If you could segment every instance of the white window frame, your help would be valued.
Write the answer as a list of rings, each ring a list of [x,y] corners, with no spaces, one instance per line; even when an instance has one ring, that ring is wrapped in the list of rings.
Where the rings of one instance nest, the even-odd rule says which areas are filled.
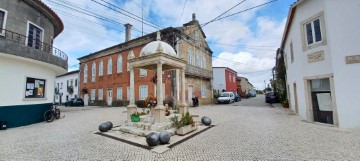
[[[42,40],[44,40],[45,34],[45,30],[39,26],[34,23],[30,21],[27,21],[27,25],[26,36],[25,45],[28,46],[28,42],[29,32],[30,24],[40,29],[41,31],[42,29],[41,36],[41,42],[45,42]],[[40,45],[40,49],[42,50],[42,45]]]
[[[197,64],[194,64],[198,67],[201,67],[201,58],[199,50],[197,50],[196,54],[195,63]]]
[[[148,96],[148,85],[143,85],[139,86],[139,100],[145,100]],[[142,91],[143,90],[145,91]]]
[[[206,85],[201,85],[201,98],[206,98]]]
[[[300,26],[301,24],[301,33],[302,45],[303,51],[321,46],[327,44],[326,26],[325,23],[326,23],[324,17],[324,11],[322,11],[318,13],[302,21],[301,20]],[[320,25],[321,41],[316,41],[315,34],[314,25],[314,21],[317,21],[315,20],[319,20]],[[313,39],[313,43],[312,44],[308,44],[306,26],[307,24],[311,24],[312,33],[311,34]]]
[[[98,100],[103,100],[103,89],[98,89]]]
[[[84,66],[84,83],[87,83],[88,73],[88,67],[86,63]]]
[[[122,55],[120,53],[117,60],[117,73],[122,73],[123,67],[122,69],[123,63]]]
[[[235,83],[236,82],[235,75],[233,75],[233,82]]]
[[[117,90],[117,100],[122,100],[123,96],[123,92],[121,91],[123,91],[122,87],[118,87]]]
[[[193,63],[193,52],[192,47],[189,47],[188,50],[188,64],[192,65]]]
[[[147,75],[147,70],[145,69],[140,69],[139,73],[140,77],[146,77]]]
[[[323,41],[323,37],[322,34],[323,36],[322,25],[322,20],[320,18],[316,18],[314,19],[309,22],[304,24],[305,33],[305,37],[306,45],[309,46],[315,45],[321,43]],[[320,41],[316,41],[315,32],[315,27],[314,22],[317,20],[319,20],[320,29],[321,39]],[[307,27],[305,27],[309,24],[311,25],[311,29],[313,42],[310,45],[308,42]]]
[[[107,74],[110,75],[112,74],[112,59],[110,58],[108,58],[107,67]]]
[[[96,82],[96,64],[94,61],[92,64],[92,82]]]
[[[2,29],[4,30],[0,31],[0,35],[3,36],[5,36],[5,32],[7,19],[7,12],[8,14],[7,10],[5,10],[1,8],[0,7],[0,11],[4,12],[3,22],[2,27]]]
[[[96,89],[91,89],[91,100],[94,101],[95,99],[95,97]]]
[[[101,60],[99,64],[99,76],[103,76],[103,60]]]
[[[194,34],[194,38],[198,44],[200,41],[200,36],[198,31],[195,31]]]

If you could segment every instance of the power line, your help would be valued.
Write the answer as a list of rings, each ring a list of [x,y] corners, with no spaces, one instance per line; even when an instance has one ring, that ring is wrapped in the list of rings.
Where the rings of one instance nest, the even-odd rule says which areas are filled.
[[[187,1],[188,0],[186,0],[183,7],[179,20],[178,25],[179,25],[184,11]]]
[[[252,7],[241,11],[240,11],[233,14],[231,14],[227,16],[219,18],[214,21],[216,21],[230,17],[244,12],[257,8],[263,6],[274,2],[278,0],[273,0],[268,2]]]
[[[133,19],[142,23],[142,21],[131,16],[127,14],[123,13],[122,12],[110,7],[99,2],[95,0],[90,0],[96,3],[112,10],[124,15]],[[144,21],[144,25],[145,24],[152,27],[156,29],[160,29],[163,27],[158,27],[158,25],[151,23],[152,22],[146,23]],[[110,5],[121,10],[124,10],[110,3],[104,1],[104,0],[100,0]],[[131,13],[126,11],[126,12],[132,14],[130,15],[134,15],[134,14]],[[135,15],[136,17],[139,17],[137,16]]]

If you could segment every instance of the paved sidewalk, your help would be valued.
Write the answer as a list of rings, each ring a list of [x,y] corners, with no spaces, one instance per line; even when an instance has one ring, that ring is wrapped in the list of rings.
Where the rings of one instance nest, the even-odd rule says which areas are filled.
[[[272,108],[264,103],[260,107],[259,102],[264,100],[258,98],[244,99],[240,102],[233,104],[206,106],[190,108],[191,114],[202,116],[209,116],[217,126],[210,129],[174,147],[163,154],[159,154],[99,135],[91,134],[97,130],[99,124],[106,121],[111,121],[116,125],[123,124],[126,118],[125,107],[114,108],[72,107],[61,108],[65,118],[49,123],[42,123],[0,131],[0,160],[138,160],[162,160],[166,161],[179,160],[187,161],[192,160],[293,160],[360,160],[360,130],[347,130],[301,121],[300,117],[291,114],[290,110],[279,107]],[[253,101],[258,106],[251,106]]]

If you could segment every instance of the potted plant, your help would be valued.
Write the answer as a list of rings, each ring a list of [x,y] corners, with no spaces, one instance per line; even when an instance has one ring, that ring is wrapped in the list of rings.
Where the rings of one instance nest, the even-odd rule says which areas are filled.
[[[284,99],[283,106],[285,108],[289,108],[289,103],[287,99],[285,101]]]
[[[176,134],[180,135],[184,135],[196,130],[197,128],[197,127],[192,117],[188,111],[185,115],[184,114],[180,120],[179,120],[177,116],[172,117],[171,120],[176,127],[177,128],[176,133]]]
[[[130,115],[131,119],[131,122],[140,122],[140,115],[137,111],[135,112],[134,113]]]

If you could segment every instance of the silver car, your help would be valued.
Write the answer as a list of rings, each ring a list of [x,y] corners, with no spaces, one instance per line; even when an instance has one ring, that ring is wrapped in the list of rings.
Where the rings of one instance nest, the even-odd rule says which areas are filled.
[[[218,99],[218,103],[229,103],[227,104],[234,102],[235,97],[233,92],[224,92],[222,93],[221,93]]]

